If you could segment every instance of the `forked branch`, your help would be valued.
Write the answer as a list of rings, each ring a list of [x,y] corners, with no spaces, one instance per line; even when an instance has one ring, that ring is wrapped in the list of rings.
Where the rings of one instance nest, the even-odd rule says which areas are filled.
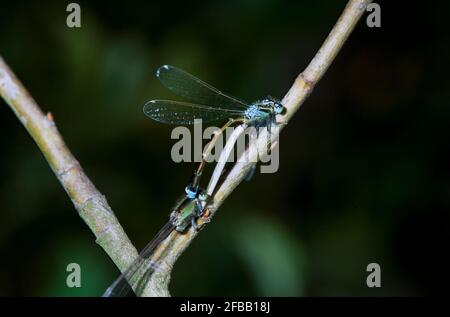
[[[106,252],[123,273],[137,256],[136,250],[129,240],[103,195],[96,188],[83,171],[80,165],[67,147],[57,129],[52,115],[43,113],[39,107],[0,56],[0,94],[10,107],[35,141],[58,179],[71,199],[77,211],[92,231],[96,237],[96,241]],[[328,36],[320,49],[308,66],[298,77],[282,101],[287,110],[286,114],[276,119],[286,124],[303,103],[331,64],[365,10],[371,0],[350,0],[339,19]],[[178,258],[190,244],[199,232],[192,229],[182,234],[175,231],[159,246],[156,252],[163,265],[159,270],[152,275],[143,294],[145,296],[167,296],[172,268]],[[256,159],[257,151],[241,154],[246,156],[246,160],[238,160],[214,196],[211,204],[206,207],[211,213],[210,218],[214,215],[218,208],[244,178]],[[263,149],[267,145],[264,133],[250,146],[255,146],[259,149]],[[272,143],[276,144],[280,130],[285,126],[281,124],[280,128],[271,133]],[[199,219],[199,226],[205,220]]]

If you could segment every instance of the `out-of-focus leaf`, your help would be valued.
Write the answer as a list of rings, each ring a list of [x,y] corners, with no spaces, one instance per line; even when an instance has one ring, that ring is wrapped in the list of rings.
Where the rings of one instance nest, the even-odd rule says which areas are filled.
[[[289,227],[276,222],[272,219],[267,218],[256,212],[246,215],[244,219],[240,219],[232,230],[233,240],[237,252],[245,265],[247,265],[257,287],[258,295],[265,296],[299,296],[303,294],[305,279],[305,255],[304,250],[299,241],[289,231]]]
[[[99,296],[103,293],[105,286],[112,282],[114,277],[108,276],[108,263],[105,262],[100,249],[89,241],[80,241],[76,239],[68,238],[63,238],[42,253],[42,257],[46,259],[41,264],[37,278],[46,284],[34,295],[44,296]],[[65,270],[70,263],[77,263],[80,267],[80,274],[81,287],[68,287],[66,283],[67,277],[72,273]]]

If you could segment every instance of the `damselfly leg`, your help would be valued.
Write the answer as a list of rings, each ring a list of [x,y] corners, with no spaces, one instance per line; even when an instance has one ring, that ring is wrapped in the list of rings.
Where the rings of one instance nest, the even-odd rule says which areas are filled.
[[[225,130],[235,124],[240,124],[245,122],[245,120],[241,118],[230,118],[221,128],[215,131],[213,136],[206,146],[202,154],[202,160],[195,169],[193,175],[192,180],[189,186],[194,189],[198,187],[200,182],[201,177],[208,159],[215,145],[220,137],[222,137]]]

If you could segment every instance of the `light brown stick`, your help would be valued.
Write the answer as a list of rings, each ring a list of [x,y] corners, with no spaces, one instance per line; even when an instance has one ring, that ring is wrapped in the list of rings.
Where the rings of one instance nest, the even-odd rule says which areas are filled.
[[[137,256],[136,248],[132,245],[105,198],[96,188],[86,175],[78,162],[67,147],[56,127],[52,113],[44,114],[37,104],[12,71],[0,56],[0,94],[32,137],[48,162],[51,168],[69,196],[79,214],[95,235],[96,241],[105,251],[123,273]]]

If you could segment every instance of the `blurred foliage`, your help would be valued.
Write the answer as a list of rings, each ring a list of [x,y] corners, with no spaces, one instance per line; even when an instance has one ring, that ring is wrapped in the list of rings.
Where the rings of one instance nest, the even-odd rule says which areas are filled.
[[[448,277],[442,258],[449,241],[450,184],[449,180],[450,92],[447,88],[450,50],[448,38],[448,3],[399,6],[387,1],[378,1],[382,7],[382,29],[370,29],[361,23],[307,102],[284,130],[280,150],[280,170],[275,174],[256,175],[251,182],[241,184],[176,265],[170,290],[175,295],[307,295],[426,295],[447,292]],[[97,187],[105,194],[132,241],[141,249],[166,220],[171,206],[182,193],[193,166],[187,163],[175,164],[170,160],[170,127],[150,121],[141,113],[144,101],[154,98],[173,98],[153,76],[157,66],[168,63],[183,68],[219,88],[249,101],[268,94],[282,97],[300,71],[307,65],[340,13],[346,1],[212,1],[130,1],[118,3],[82,1],[82,28],[70,29],[65,26],[65,1],[0,1],[0,52],[45,111],[51,111],[65,140]],[[118,273],[76,212],[31,139],[4,102],[0,100],[0,256],[0,296],[22,295],[99,296]],[[382,289],[366,288],[366,266],[375,261],[382,267]],[[82,289],[66,288],[66,266],[75,261],[82,268]]]

